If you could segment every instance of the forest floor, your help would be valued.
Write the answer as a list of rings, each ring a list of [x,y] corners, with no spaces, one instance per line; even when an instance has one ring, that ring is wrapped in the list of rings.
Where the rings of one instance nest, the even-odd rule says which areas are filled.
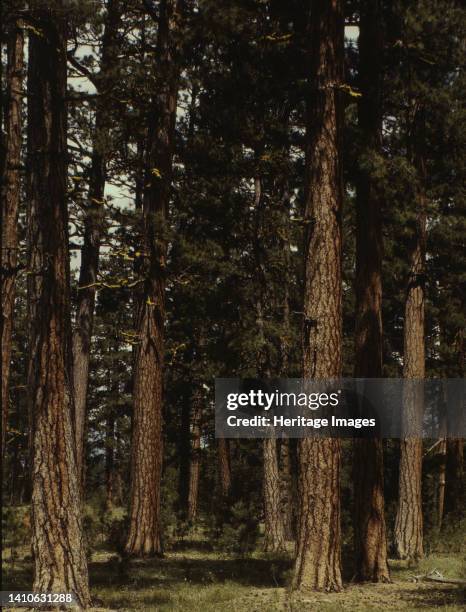
[[[466,609],[465,589],[454,585],[412,581],[412,575],[428,573],[435,568],[448,578],[465,578],[465,558],[460,555],[432,555],[426,558],[415,568],[408,568],[400,562],[391,562],[393,584],[346,584],[343,593],[325,593],[291,597],[286,587],[291,575],[292,559],[274,558],[258,553],[242,558],[211,551],[205,541],[184,541],[179,543],[161,559],[135,560],[128,564],[122,564],[116,554],[103,550],[93,553],[90,565],[91,588],[97,610],[128,610],[195,612],[269,612],[281,610],[288,612],[323,612],[384,610],[408,612],[412,610],[432,611],[439,609],[458,612]],[[29,590],[31,582],[31,561],[24,547],[15,551],[13,564],[9,549],[3,552],[3,589]]]

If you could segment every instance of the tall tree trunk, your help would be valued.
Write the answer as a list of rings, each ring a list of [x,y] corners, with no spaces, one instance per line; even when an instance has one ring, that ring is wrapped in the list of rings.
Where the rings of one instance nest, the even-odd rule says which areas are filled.
[[[23,33],[20,22],[13,20],[8,24],[7,43],[7,58],[5,114],[5,157],[2,164],[1,223],[1,285],[2,307],[1,319],[2,381],[1,399],[2,409],[2,437],[1,444],[2,462],[5,452],[9,402],[9,387],[15,293],[18,259],[18,224],[21,178],[20,172],[22,133],[22,97],[23,75]]]
[[[410,268],[405,305],[404,326],[404,356],[403,377],[408,380],[425,378],[425,340],[424,336],[425,290],[424,286],[425,262],[426,207],[424,190],[425,170],[420,142],[423,131],[422,110],[418,110],[413,129],[414,147],[413,162],[418,172],[417,215],[417,224],[411,257]],[[394,532],[395,552],[399,558],[416,560],[423,556],[423,544],[422,487],[422,438],[411,436],[402,439],[400,443],[399,498]],[[408,389],[408,404],[404,406],[404,418],[416,423],[422,421],[423,394],[421,386],[414,383]]]
[[[281,511],[281,482],[278,464],[277,443],[275,437],[263,439],[263,484],[265,532],[264,543],[264,550],[270,552],[281,551],[285,549],[285,539],[283,519]],[[253,208],[255,219],[254,252],[255,256],[256,304],[256,323],[258,339],[257,362],[257,370],[259,377],[270,378],[270,361],[268,353],[267,341],[264,330],[264,306],[266,302],[267,288],[266,263],[264,259],[263,226],[264,205],[261,176],[256,176],[254,180],[254,199]],[[270,428],[272,437],[274,435],[273,428]],[[260,157],[257,150],[256,157]]]
[[[131,484],[130,527],[126,549],[131,555],[150,555],[162,553],[160,514],[160,503],[162,460],[162,417],[165,305],[165,271],[167,248],[166,228],[170,193],[179,74],[179,63],[175,53],[179,37],[178,26],[180,5],[179,0],[163,0],[160,5],[158,24],[158,37],[155,70],[157,85],[153,97],[148,136],[146,184],[143,201],[143,259],[140,272],[145,281],[138,305],[137,323],[138,343],[135,358],[133,426],[131,460]]]
[[[283,281],[284,285],[282,327],[282,333],[280,339],[280,375],[286,378],[289,372],[289,362],[291,338],[289,280],[292,271],[290,259],[290,206],[288,185],[285,185],[281,200],[283,208],[282,214],[283,222],[283,236],[282,240],[284,275]],[[285,540],[290,541],[294,539],[295,523],[295,507],[291,453],[291,440],[285,438],[280,441],[279,450],[279,467],[281,483],[281,511]]]
[[[75,429],[78,472],[82,491],[84,483],[84,460],[86,417],[86,408],[95,299],[101,237],[104,219],[104,195],[109,147],[108,141],[110,128],[108,102],[112,86],[116,79],[115,70],[117,59],[117,37],[121,14],[118,0],[109,0],[107,4],[107,13],[102,43],[102,56],[100,72],[96,80],[99,95],[97,103],[88,197],[84,220],[84,239],[81,251],[81,260],[75,326],[73,337],[73,362]]]
[[[231,488],[231,479],[230,456],[230,440],[223,438],[218,438],[218,453],[219,469],[221,492],[223,497],[225,498],[229,495]]]
[[[313,0],[311,4],[310,56],[311,60],[310,90],[307,101],[307,124],[305,218],[306,225],[305,248],[303,347],[304,353],[303,374],[306,379],[340,378],[342,365],[342,298],[341,275],[341,212],[343,195],[341,165],[341,132],[342,124],[340,92],[343,76],[343,32],[344,26],[341,0]],[[299,440],[299,517],[297,535],[297,551],[293,583],[295,589],[331,590],[338,591],[342,589],[340,529],[340,440],[333,438],[307,438]]]
[[[367,161],[363,158],[381,153],[381,128],[382,124],[381,95],[381,66],[383,49],[380,0],[364,0],[361,9],[359,44],[359,74],[361,94],[358,105],[358,119],[362,142],[361,153],[362,157],[357,180],[356,275],[356,304],[355,363],[354,374],[356,378],[382,378],[382,257],[381,196],[371,172],[366,170]],[[390,579],[387,558],[387,547],[384,502],[383,454],[382,440],[377,438],[365,439],[355,439],[353,449],[354,515],[355,574],[357,580],[365,581],[386,582]]]
[[[264,507],[265,519],[264,550],[267,552],[277,552],[285,550],[285,533],[282,509],[282,493],[280,473],[278,465],[277,446],[277,442],[275,437],[263,439],[264,484]]]
[[[192,409],[191,428],[190,460],[189,473],[188,502],[188,509],[187,516],[189,521],[194,522],[197,517],[199,488],[200,466],[201,427],[202,405],[203,398],[201,390],[197,390],[193,395]]]
[[[70,285],[68,239],[68,218],[66,198],[67,177],[66,90],[67,59],[66,54],[66,9],[59,1],[45,9],[42,2],[29,6],[35,23],[29,38],[28,109],[28,166],[30,171],[28,234],[29,299],[32,305],[30,360],[28,387],[32,430],[32,545],[34,560],[34,575],[33,590],[37,592],[73,592],[83,609],[90,604],[86,553],[82,531],[81,508],[76,463],[72,416]]]

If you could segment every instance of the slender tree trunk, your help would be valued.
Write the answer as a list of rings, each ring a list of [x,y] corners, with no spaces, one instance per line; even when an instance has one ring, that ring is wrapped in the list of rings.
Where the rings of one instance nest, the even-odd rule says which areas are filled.
[[[184,397],[181,413],[181,422],[179,448],[179,492],[180,508],[183,515],[187,517],[189,491],[191,438],[190,427],[190,404],[189,397]]]
[[[341,165],[341,130],[342,124],[340,92],[343,76],[343,14],[341,0],[314,0],[311,4],[310,56],[311,60],[310,90],[307,101],[307,125],[305,218],[306,225],[305,252],[303,347],[304,351],[303,374],[306,379],[340,378],[342,363],[342,299],[341,276],[341,212],[343,195]],[[293,582],[294,589],[339,591],[342,587],[340,529],[340,440],[333,438],[306,438],[299,440],[299,517],[297,535],[297,552]]]
[[[109,147],[108,141],[110,128],[108,102],[111,85],[117,79],[114,73],[117,60],[117,37],[120,20],[119,0],[110,0],[107,4],[107,14],[102,43],[102,57],[100,73],[97,80],[99,94],[96,111],[88,200],[84,218],[84,239],[81,251],[81,260],[75,326],[73,337],[73,364],[75,427],[77,462],[81,491],[84,487],[84,477],[85,467],[84,462],[86,419],[86,409],[95,300],[101,238],[104,220],[104,195]]]
[[[106,421],[105,460],[106,492],[106,505],[109,509],[114,505],[115,499],[115,418],[113,414],[108,414]]]
[[[1,264],[1,292],[2,298],[1,331],[2,360],[1,364],[2,378],[1,400],[2,406],[2,462],[5,454],[6,436],[8,419],[10,370],[15,293],[18,259],[18,221],[21,179],[20,173],[22,132],[22,97],[23,75],[23,32],[18,21],[14,20],[8,25],[7,42],[7,57],[5,115],[5,158],[2,165],[2,183]]]
[[[278,464],[277,447],[276,439],[272,437],[263,440],[263,484],[265,532],[264,543],[264,550],[270,552],[281,551],[285,549],[285,540],[283,518],[281,511],[281,482]],[[257,369],[259,377],[270,378],[270,361],[268,353],[267,341],[264,330],[264,305],[266,301],[267,285],[266,264],[264,260],[263,225],[264,206],[261,176],[256,176],[254,180],[254,200],[253,207],[255,219],[254,252],[255,256],[256,304],[256,325],[258,338]],[[272,427],[270,434],[274,435]],[[257,150],[256,157],[260,157]]]
[[[145,168],[145,148],[147,141],[144,110],[140,108],[139,115],[140,124],[139,131],[136,137],[136,162],[134,172],[135,198],[135,209],[137,212],[142,211],[144,190]],[[140,28],[139,49],[139,62],[141,67],[146,66],[146,50],[147,46],[146,39],[146,24],[147,16],[143,14]]]
[[[445,494],[446,480],[446,469],[447,461],[446,463],[447,451],[447,439],[443,438],[438,448],[438,455],[439,459],[438,474],[437,501],[437,527],[441,529],[444,513]]]
[[[18,486],[20,466],[19,463],[19,446],[20,442],[17,435],[12,443],[12,449],[8,452],[11,452],[11,469],[9,477],[9,501],[10,505],[21,503],[20,496],[20,491]]]
[[[30,362],[28,386],[30,411],[32,423],[32,545],[34,560],[34,575],[33,590],[37,592],[73,592],[82,609],[90,605],[86,554],[82,530],[81,509],[76,463],[72,416],[70,289],[68,240],[68,217],[66,199],[67,171],[66,104],[66,11],[61,2],[54,2],[52,7],[43,8],[41,3],[33,3],[30,9],[35,20],[35,26],[29,37],[28,110],[28,163],[30,172],[28,234],[29,299],[32,305],[31,310]]]
[[[162,417],[165,305],[165,272],[167,248],[166,228],[170,194],[179,73],[176,45],[178,41],[179,0],[163,0],[160,5],[158,24],[158,49],[154,69],[157,76],[157,86],[153,96],[148,138],[146,184],[143,201],[143,259],[140,270],[144,283],[138,306],[137,322],[138,344],[135,359],[133,427],[131,461],[131,484],[130,527],[126,549],[129,554],[138,555],[162,554],[160,515],[160,503],[162,460]]]
[[[418,141],[422,138],[422,118],[416,117],[414,126],[415,150],[413,161],[418,172],[419,187],[417,198],[418,213],[416,233],[411,257],[409,278],[405,304],[404,329],[404,358],[403,377],[408,380],[425,378],[425,342],[424,333],[425,291],[424,287],[426,216],[424,187],[425,173],[424,162]],[[402,439],[400,445],[399,499],[394,531],[395,551],[399,558],[416,560],[423,556],[423,527],[422,504],[422,438],[411,436]],[[422,420],[423,395],[421,386],[410,382],[408,403],[404,407],[404,419],[410,419],[413,424]]]
[[[231,488],[231,479],[230,456],[230,440],[223,438],[218,438],[218,457],[219,465],[220,483],[222,495],[225,499],[229,495]]]
[[[264,482],[264,508],[266,520],[265,521],[264,550],[267,552],[277,552],[285,550],[285,534],[283,516],[281,511],[282,505],[282,493],[280,473],[278,465],[277,446],[276,438],[272,437],[263,440]]]
[[[356,304],[355,365],[354,374],[356,378],[382,377],[382,258],[381,196],[371,173],[364,170],[365,165],[362,158],[357,183],[356,274]],[[388,565],[384,502],[383,453],[382,439],[377,438],[355,440],[353,457],[355,573],[356,579],[363,581],[386,582],[390,579]],[[358,118],[362,144],[362,157],[381,153],[382,100],[381,95],[382,30],[380,0],[364,0],[361,10],[359,44],[360,60],[359,71],[361,95],[358,106]]]
[[[198,390],[194,393],[192,406],[191,431],[190,465],[189,472],[188,505],[188,511],[187,515],[189,521],[194,522],[197,517],[199,488],[200,466],[201,427],[202,405],[203,398],[201,392]]]
[[[292,273],[290,258],[290,245],[289,190],[286,184],[282,197],[283,215],[283,237],[282,242],[284,270],[284,279],[283,312],[282,323],[283,327],[280,339],[280,374],[284,377],[288,376],[291,339],[289,278]],[[279,467],[281,483],[281,511],[285,540],[290,541],[295,537],[295,503],[293,492],[293,477],[291,455],[291,441],[285,438],[280,441],[279,450]]]
[[[281,482],[281,511],[284,529],[285,540],[290,541],[295,538],[295,502],[293,492],[293,477],[290,442],[289,438],[280,440],[279,461]]]

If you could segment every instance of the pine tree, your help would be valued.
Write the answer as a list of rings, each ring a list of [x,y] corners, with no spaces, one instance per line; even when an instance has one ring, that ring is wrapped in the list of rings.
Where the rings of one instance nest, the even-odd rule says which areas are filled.
[[[221,491],[224,498],[228,496],[231,486],[231,481],[230,440],[223,438],[219,438],[217,445],[218,451],[219,471]]]
[[[343,22],[342,3],[337,0],[329,2],[317,0],[311,3],[310,20],[310,50],[311,72],[307,105],[305,221],[305,269],[303,347],[304,353],[303,378],[327,379],[341,377],[342,362],[341,222],[342,207],[341,130],[342,126],[341,89],[343,82]],[[300,504],[297,535],[297,552],[293,582],[294,589],[332,590],[339,591],[342,587],[340,548],[340,441],[335,438],[311,438],[300,439],[298,449],[299,471],[299,498]]]
[[[190,522],[194,522],[197,518],[198,510],[199,483],[200,475],[201,445],[201,428],[202,408],[204,400],[202,390],[197,388],[194,392],[192,401],[191,436],[189,474],[189,479],[187,513],[187,517]]]
[[[418,213],[417,226],[411,258],[411,267],[406,294],[404,328],[403,376],[407,379],[425,379],[425,341],[424,337],[425,297],[425,254],[426,208],[424,187],[425,171],[423,154],[417,150],[414,162],[420,174],[421,183],[417,199]],[[400,445],[399,502],[395,525],[395,542],[396,552],[399,558],[418,559],[423,556],[423,544],[422,485],[422,439],[411,436],[402,439]],[[416,383],[408,386],[407,403],[403,408],[408,425],[422,419],[423,392]],[[415,138],[421,138],[421,128],[417,129]],[[416,125],[421,120],[416,117]]]
[[[86,608],[90,603],[86,554],[83,537],[72,416],[70,289],[66,188],[67,184],[66,167],[66,37],[67,27],[66,12],[60,1],[47,8],[35,3],[30,7],[30,18],[34,25],[29,36],[28,77],[28,160],[29,182],[28,242],[29,294],[31,323],[28,387],[32,428],[32,544],[34,558],[34,592],[73,592],[80,607]]]
[[[82,483],[84,471],[84,445],[87,397],[96,287],[99,264],[99,252],[104,220],[104,195],[109,154],[109,136],[112,118],[108,107],[117,77],[116,68],[118,49],[118,28],[120,23],[121,11],[119,0],[109,0],[102,39],[102,54],[99,74],[92,80],[97,88],[97,98],[89,184],[88,201],[85,208],[83,245],[81,249],[81,260],[75,326],[73,337],[73,370],[75,429],[78,473]]]
[[[143,288],[139,296],[137,319],[138,344],[135,357],[134,376],[134,405],[131,465],[130,529],[126,546],[127,552],[134,555],[162,554],[160,514],[161,476],[162,470],[162,422],[165,304],[165,274],[167,251],[166,227],[171,185],[177,100],[179,81],[179,64],[177,54],[180,32],[181,5],[175,0],[164,0],[159,8],[157,50],[154,69],[157,76],[150,114],[143,209],[142,259],[140,273],[143,279]]]
[[[381,155],[382,103],[381,93],[383,44],[382,40],[381,3],[377,0],[361,3],[359,43],[359,76],[361,97],[358,102],[358,122],[361,135],[362,147],[359,160],[359,173],[356,180],[357,193],[356,274],[356,305],[355,360],[354,374],[356,378],[382,378],[382,268],[381,188],[370,169],[371,156]],[[354,442],[353,473],[354,483],[356,576],[359,580],[389,581],[385,519],[383,469],[383,448],[381,439],[356,440]]]

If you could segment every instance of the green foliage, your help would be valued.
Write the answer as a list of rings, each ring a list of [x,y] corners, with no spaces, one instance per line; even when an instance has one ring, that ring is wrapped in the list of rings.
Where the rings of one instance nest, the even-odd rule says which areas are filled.
[[[215,517],[215,524],[213,525],[211,537],[213,541],[215,549],[237,554],[243,554],[252,552],[255,548],[259,534],[259,520],[250,504],[241,500],[231,505],[226,504],[221,508],[221,512]]]

